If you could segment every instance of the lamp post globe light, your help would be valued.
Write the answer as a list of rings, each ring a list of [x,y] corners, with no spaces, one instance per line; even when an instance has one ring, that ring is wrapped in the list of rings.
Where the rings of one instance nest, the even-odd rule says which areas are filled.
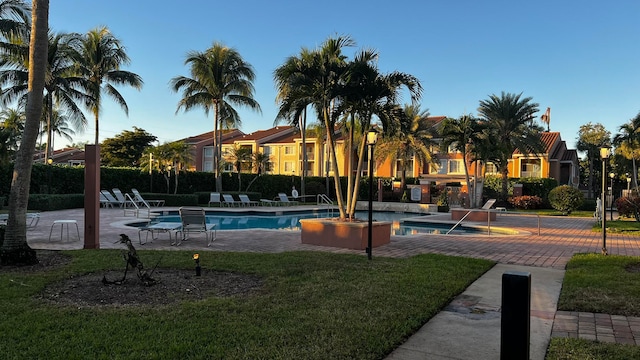
[[[611,191],[610,195],[611,199],[610,210],[610,220],[613,221],[613,209],[614,199],[613,186],[615,174],[612,171],[611,173],[610,171],[609,176],[611,179]]]
[[[368,203],[368,242],[366,251],[369,260],[373,259],[372,258],[372,224],[373,220],[372,211],[373,187],[373,165],[374,161],[373,157],[374,151],[374,147],[377,141],[378,133],[374,130],[370,130],[367,134],[366,138],[369,149],[369,196]]]
[[[602,233],[602,254],[607,256],[608,252],[606,246],[606,193],[607,189],[606,174],[606,161],[610,155],[610,149],[607,147],[602,147],[600,150],[600,154],[602,161],[602,193],[601,197],[602,201],[602,205],[600,217],[601,217]]]

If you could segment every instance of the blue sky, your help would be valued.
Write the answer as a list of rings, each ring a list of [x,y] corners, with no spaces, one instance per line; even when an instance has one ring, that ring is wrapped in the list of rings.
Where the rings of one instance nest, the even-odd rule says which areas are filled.
[[[119,87],[129,106],[129,117],[108,98],[101,113],[100,140],[137,126],[158,137],[160,142],[171,141],[213,130],[213,118],[199,109],[175,113],[180,96],[167,86],[172,77],[190,74],[183,62],[188,51],[204,51],[216,41],[236,49],[255,68],[255,97],[262,107],[262,114],[240,108],[243,132],[271,128],[277,112],[272,72],[288,57],[299,54],[302,47],[315,48],[331,35],[350,35],[357,43],[357,47],[347,51],[348,56],[363,48],[374,49],[380,54],[378,65],[382,72],[400,71],[416,76],[425,88],[420,105],[434,115],[457,117],[466,113],[477,114],[478,102],[500,92],[521,93],[540,105],[539,117],[547,107],[551,108],[550,131],[559,131],[569,147],[574,147],[580,125],[590,122],[603,124],[612,133],[640,111],[640,27],[637,22],[640,6],[637,0],[591,1],[545,0],[535,1],[491,0],[367,1],[279,1],[247,0],[242,2],[201,0],[179,1],[148,0],[99,2],[87,0],[51,0],[49,24],[55,32],[84,32],[104,24],[125,45],[132,63],[124,69],[140,74],[145,83],[141,91]],[[92,141],[94,135],[93,118],[89,116],[89,127],[75,141]],[[68,144],[66,140],[56,139],[56,149]]]

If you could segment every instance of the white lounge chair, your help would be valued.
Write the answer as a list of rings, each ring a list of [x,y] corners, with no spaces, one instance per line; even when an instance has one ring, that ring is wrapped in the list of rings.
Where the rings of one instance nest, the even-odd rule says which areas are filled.
[[[122,204],[121,207],[127,205],[127,202],[131,202],[131,201],[126,199],[125,195],[117,188],[113,188],[112,190],[113,194],[117,200],[119,202]]]
[[[211,207],[213,203],[213,205],[222,206],[220,193],[219,193],[214,192],[210,193],[210,199],[208,203],[208,206]]]
[[[497,199],[489,199],[482,207],[481,209],[483,210],[487,210],[491,209],[491,207],[495,204],[496,200]]]
[[[101,204],[105,203],[113,207],[113,205],[116,205],[120,207],[123,207],[125,203],[124,197],[123,195],[123,200],[121,200],[115,197],[112,193],[107,190],[101,190],[100,194],[101,194]],[[102,200],[103,198],[106,199],[106,203]],[[121,192],[120,195],[122,195]]]
[[[255,201],[251,201],[248,196],[249,195],[243,194],[239,194],[240,201],[243,206],[258,206],[259,204],[259,202]]]
[[[289,200],[288,196],[284,193],[279,193],[278,196],[279,202],[283,204],[284,205],[297,205],[298,203],[297,201],[293,201]]]
[[[181,233],[181,237],[176,236],[177,240],[176,245],[180,245],[181,241],[186,240],[190,233],[204,233],[207,240],[207,246],[210,246],[212,242],[216,240],[217,237],[215,224],[207,224],[205,212],[203,208],[193,208],[181,207],[179,210],[182,227],[177,231]]]
[[[140,194],[137,189],[133,188],[131,190],[134,195],[134,200],[135,202],[143,204],[148,207],[152,206],[159,207],[164,206],[165,201],[163,200],[147,200],[143,198]]]
[[[228,206],[241,206],[243,205],[239,202],[234,200],[233,196],[230,194],[222,194],[223,200],[223,205]]]

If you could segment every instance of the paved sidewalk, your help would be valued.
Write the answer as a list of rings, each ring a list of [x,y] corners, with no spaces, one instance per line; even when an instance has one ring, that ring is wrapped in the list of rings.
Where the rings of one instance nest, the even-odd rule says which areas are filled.
[[[530,355],[532,360],[543,360],[549,343],[555,312],[564,274],[563,270],[524,266],[498,264],[470,286],[407,341],[388,356],[387,360],[416,360],[420,359],[447,360],[500,359],[501,313],[501,304],[502,276],[505,272],[514,271],[531,273]]]

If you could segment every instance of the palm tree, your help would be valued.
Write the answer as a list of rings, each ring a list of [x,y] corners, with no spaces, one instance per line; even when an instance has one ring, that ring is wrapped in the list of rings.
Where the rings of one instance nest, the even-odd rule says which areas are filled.
[[[635,187],[638,188],[638,183],[636,165],[636,160],[640,155],[640,113],[638,113],[635,118],[631,119],[628,123],[621,125],[619,128],[620,133],[616,134],[613,139],[613,143],[616,147],[616,149],[620,151],[621,155],[628,159],[632,160],[632,164],[633,168],[632,175]]]
[[[268,170],[268,167],[270,159],[269,156],[261,152],[256,152],[251,154],[251,159],[252,167],[257,174],[261,175],[263,171]]]
[[[406,170],[411,162],[423,164],[433,163],[434,159],[430,149],[433,144],[433,124],[427,120],[429,115],[427,110],[422,111],[419,104],[405,105],[401,112],[396,111],[395,123],[393,131],[385,131],[384,134],[376,148],[374,158],[378,163],[389,159],[393,163],[399,162],[401,173],[401,189],[405,190],[406,182]]]
[[[416,105],[422,91],[422,87],[417,79],[411,75],[395,71],[389,74],[381,74],[373,62],[377,59],[377,53],[367,50],[362,50],[349,65],[348,69],[345,75],[345,84],[340,103],[339,112],[350,113],[349,138],[350,159],[348,169],[348,192],[347,207],[350,217],[354,216],[360,179],[364,162],[364,154],[366,150],[365,138],[367,132],[373,128],[373,117],[376,116],[381,119],[390,119],[389,112],[394,113],[401,89],[405,87],[411,96],[412,104]],[[354,178],[353,163],[351,155],[355,149],[355,141],[358,141],[356,154],[360,154]],[[381,121],[385,132],[392,131],[393,122]],[[396,113],[404,115],[400,112]]]
[[[307,110],[308,103],[304,102],[289,101],[294,99],[290,99],[290,86],[289,79],[297,74],[302,73],[308,65],[303,62],[312,60],[311,53],[303,50],[300,57],[292,56],[287,59],[284,64],[274,70],[274,78],[278,92],[275,102],[279,104],[279,111],[273,124],[276,125],[281,121],[286,120],[290,125],[298,127],[301,133],[302,139],[303,156],[301,176],[301,195],[304,197],[306,189],[305,184],[305,179],[308,166],[308,162],[306,148]]]
[[[176,92],[182,90],[183,98],[178,102],[177,112],[183,107],[186,112],[194,107],[203,107],[207,116],[212,109],[214,113],[214,167],[217,192],[222,191],[222,178],[220,177],[219,164],[221,160],[222,146],[222,128],[240,124],[240,118],[234,106],[245,106],[260,112],[260,106],[254,98],[254,87],[253,83],[255,76],[252,66],[244,60],[236,50],[225,46],[220,43],[214,43],[212,47],[203,52],[192,51],[188,53],[185,63],[190,65],[191,77],[180,76],[172,78],[169,85]]]
[[[61,136],[71,142],[76,134],[76,131],[69,125],[70,117],[59,109],[52,109],[50,116],[49,125],[46,127],[50,130],[47,131],[49,140],[48,141],[51,151],[53,150],[54,146],[54,136],[56,135]]]
[[[487,121],[495,147],[494,152],[497,156],[495,162],[502,175],[502,200],[506,202],[508,183],[508,162],[517,148],[523,155],[538,154],[544,152],[544,146],[540,135],[542,131],[541,127],[533,123],[534,115],[538,110],[538,103],[531,103],[532,97],[521,98],[522,94],[514,94],[502,92],[501,96],[491,95],[489,99],[480,101],[479,112],[482,118]]]
[[[590,122],[580,126],[576,147],[578,151],[586,152],[589,161],[588,194],[589,198],[593,198],[594,178],[595,169],[594,168],[595,161],[600,159],[600,147],[609,147],[611,144],[611,134],[602,124],[598,123],[594,124]]]
[[[0,253],[0,264],[33,264],[38,262],[35,251],[28,246],[26,236],[26,214],[30,185],[32,164],[42,111],[43,103],[43,94],[45,83],[47,56],[47,37],[49,4],[48,0],[32,0],[32,16],[33,20],[30,39],[29,74],[29,97],[27,102],[25,127],[21,143],[16,157],[9,199],[9,215],[4,239]]]
[[[234,145],[228,152],[224,159],[229,163],[232,163],[236,169],[238,178],[238,191],[241,191],[241,180],[242,164],[247,162],[251,160],[251,150],[246,147],[242,147],[238,145]]]
[[[355,45],[351,37],[338,37],[326,39],[319,49],[312,51],[303,48],[299,57],[304,60],[299,63],[295,71],[279,80],[286,83],[287,91],[278,95],[284,95],[280,104],[280,114],[300,114],[307,105],[311,105],[326,131],[328,149],[332,164],[337,164],[337,160],[335,148],[335,129],[338,117],[332,110],[334,102],[338,100],[348,64],[345,57],[342,53],[342,48]],[[345,219],[346,215],[341,186],[337,167],[333,172],[335,183],[336,196],[341,219]],[[293,115],[293,120],[299,116]]]
[[[31,23],[29,9],[26,2],[22,0],[2,0],[0,3],[0,35],[9,42],[0,41],[0,47],[4,55],[13,54],[20,56],[24,53],[24,44],[17,44],[11,39],[25,39],[28,45],[29,33],[29,28]]]
[[[24,131],[25,116],[24,112],[16,109],[6,108],[0,112],[0,122],[3,132],[9,136],[8,141],[6,144],[10,155],[11,154],[18,150],[18,146],[20,145],[20,140]]]
[[[83,131],[86,125],[86,118],[76,101],[86,101],[86,95],[77,90],[80,80],[72,76],[77,56],[77,50],[81,39],[78,34],[50,34],[49,38],[47,70],[48,74],[45,85],[46,94],[44,99],[45,107],[43,116],[47,137],[47,145],[44,159],[48,159],[53,150],[52,141],[52,118],[54,114],[53,103],[66,110],[68,114],[67,119],[76,130]],[[0,83],[11,85],[2,91],[4,104],[17,100],[22,104],[26,103],[28,75],[27,71],[28,61],[26,51],[23,56],[15,56],[6,58],[3,63],[10,67],[0,72]]]
[[[471,184],[468,166],[468,162],[470,162],[474,144],[478,143],[479,134],[478,121],[471,115],[463,115],[457,119],[446,118],[443,122],[439,132],[442,139],[441,148],[446,149],[451,146],[462,154],[466,181],[468,189],[471,190]],[[471,208],[475,207],[475,186],[473,186],[473,194],[470,190],[471,204]]]
[[[124,65],[128,65],[130,60],[121,42],[111,33],[107,27],[99,27],[88,32],[83,38],[80,46],[79,57],[76,61],[76,72],[82,81],[81,86],[86,96],[85,102],[93,114],[95,122],[95,145],[99,144],[99,118],[101,110],[103,93],[109,96],[119,104],[128,116],[128,107],[126,101],[113,85],[128,85],[136,89],[140,90],[143,84],[142,78],[137,74],[120,69]],[[78,81],[74,77],[71,81]]]

